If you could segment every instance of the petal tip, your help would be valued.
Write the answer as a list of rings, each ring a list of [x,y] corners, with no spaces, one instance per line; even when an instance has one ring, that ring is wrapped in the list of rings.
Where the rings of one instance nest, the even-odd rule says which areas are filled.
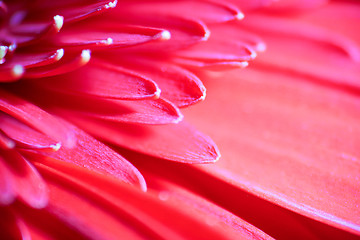
[[[56,31],[60,31],[60,30],[63,26],[64,21],[64,17],[59,15],[57,15],[53,17],[54,21],[54,26],[56,30]]]
[[[236,20],[240,20],[244,19],[245,15],[241,12],[240,11],[236,14],[235,18]]]
[[[160,39],[163,40],[170,40],[171,38],[171,33],[169,31],[165,30],[161,32],[160,35]]]
[[[25,71],[23,66],[21,65],[16,65],[12,68],[11,73],[12,77],[16,79],[21,78],[23,75]]]
[[[90,61],[91,57],[91,51],[88,49],[84,50],[82,50],[81,57],[81,63],[84,64],[88,63]]]
[[[106,9],[111,8],[115,8],[117,4],[118,1],[116,0],[112,2],[110,2],[104,6],[106,7],[104,8],[108,8]]]

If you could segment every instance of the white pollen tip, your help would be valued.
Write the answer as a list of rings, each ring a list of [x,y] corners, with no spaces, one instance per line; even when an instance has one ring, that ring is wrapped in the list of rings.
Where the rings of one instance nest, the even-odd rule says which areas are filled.
[[[238,20],[240,20],[244,19],[245,15],[241,12],[238,12],[236,16],[234,17]]]
[[[89,50],[82,50],[81,57],[81,62],[84,64],[88,63],[90,61],[91,55],[91,51]]]
[[[258,45],[257,43],[256,50],[260,52],[264,52],[266,49],[267,48],[265,43],[259,43]]]
[[[54,19],[54,25],[57,31],[60,31],[61,27],[62,28],[64,21],[64,17],[59,15],[55,15],[53,19]]]
[[[116,7],[117,3],[117,0],[116,0],[112,2],[110,2],[104,6],[106,7],[104,8],[112,8]]]
[[[245,62],[240,62],[239,65],[241,68],[244,68],[248,66],[250,64],[248,62],[244,61]]]
[[[23,75],[25,71],[23,66],[21,65],[15,65],[12,69],[11,73],[14,78],[19,78]]]
[[[171,38],[171,33],[169,31],[165,30],[161,32],[161,36],[160,39],[163,40],[170,40]]]
[[[64,49],[58,49],[56,53],[55,59],[57,60],[55,61],[59,61],[64,55]]]
[[[56,143],[58,144],[52,145],[50,146],[53,151],[58,151],[61,147],[61,143]]]
[[[16,43],[12,43],[9,47],[8,50],[11,52],[13,52],[17,47]]]
[[[12,149],[15,148],[16,145],[14,141],[10,140],[6,142],[6,146],[8,149]]]
[[[6,46],[0,46],[0,60],[4,58],[6,56],[8,49],[8,47]]]
[[[106,42],[107,40],[107,45],[109,45],[113,44],[113,39],[109,37],[110,38],[107,38]]]

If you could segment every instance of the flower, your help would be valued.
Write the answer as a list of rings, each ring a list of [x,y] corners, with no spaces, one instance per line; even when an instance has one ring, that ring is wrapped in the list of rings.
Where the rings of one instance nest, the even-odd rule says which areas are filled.
[[[356,160],[356,138],[347,146],[337,146],[331,137],[332,126],[345,126],[343,119],[349,120],[355,130],[357,122],[349,114],[358,101],[343,90],[356,88],[358,49],[347,33],[335,34],[328,26],[315,28],[303,22],[316,22],[334,15],[331,9],[342,9],[342,20],[349,16],[355,4],[334,3],[327,5],[322,1],[275,3],[268,9],[269,1],[184,1],[129,1],[115,2],[78,0],[56,3],[40,1],[33,5],[24,1],[2,2],[1,81],[0,114],[0,165],[2,190],[0,196],[3,235],[14,238],[97,239],[179,239],[242,239],[301,238],[310,239],[335,237],[341,239],[354,238],[358,235],[356,183],[358,168]],[[214,163],[220,155],[213,141],[183,121],[180,109],[205,99],[205,89],[198,76],[209,86],[209,102],[185,111],[186,117],[219,142],[225,158],[218,163],[204,166],[183,163]],[[334,152],[347,160],[345,168],[341,167],[339,158],[333,160],[335,167],[331,168],[317,158],[321,152],[330,159]],[[260,52],[265,50],[265,43],[270,47],[250,69],[222,74],[223,70],[242,68]],[[325,62],[308,63],[313,56],[296,50],[299,44],[317,54],[321,60],[331,57]],[[344,83],[336,78],[335,70],[339,63],[349,71]],[[238,7],[247,13],[247,21],[238,22],[243,16]],[[297,139],[309,140],[307,150]],[[344,111],[335,111],[337,104],[346,106]],[[326,119],[328,115],[331,123],[315,124]],[[289,60],[289,53],[298,57]],[[332,198],[331,204],[323,203]],[[334,151],[325,152],[331,146]],[[313,181],[321,186],[312,186]],[[342,26],[350,25],[345,21]]]
[[[1,1],[0,71],[1,75],[0,103],[1,183],[0,199],[2,216],[6,216],[1,224],[2,236],[12,238],[71,238],[116,239],[120,236],[126,239],[143,237],[156,238],[162,236],[173,239],[182,236],[217,236],[256,235],[266,237],[264,233],[207,201],[199,199],[193,200],[214,211],[217,215],[210,217],[203,211],[192,209],[187,212],[177,207],[190,205],[177,200],[168,200],[165,193],[158,198],[153,191],[145,194],[138,189],[146,191],[147,186],[141,173],[128,161],[104,143],[111,144],[117,151],[126,148],[132,151],[168,160],[189,163],[204,163],[216,161],[219,157],[217,147],[210,139],[186,123],[179,123],[183,118],[179,108],[186,107],[204,99],[206,90],[199,78],[193,73],[197,68],[220,69],[246,66],[261,45],[258,39],[250,34],[245,38],[229,39],[217,34],[209,39],[208,25],[222,31],[220,24],[240,20],[243,16],[234,4],[211,1],[124,1],[116,8],[117,2],[80,0],[55,3],[48,1],[40,1],[33,3],[25,1]],[[232,222],[223,226],[213,225],[222,215]],[[227,31],[235,28],[234,22],[223,29]],[[170,214],[175,218],[170,224],[166,214]],[[179,8],[188,11],[185,18]],[[191,231],[195,226],[200,231],[196,234]],[[207,218],[205,223],[200,215],[194,216],[195,212]],[[181,225],[180,221],[189,222],[188,226]],[[231,228],[234,224],[242,229]],[[199,13],[198,8],[207,9]]]

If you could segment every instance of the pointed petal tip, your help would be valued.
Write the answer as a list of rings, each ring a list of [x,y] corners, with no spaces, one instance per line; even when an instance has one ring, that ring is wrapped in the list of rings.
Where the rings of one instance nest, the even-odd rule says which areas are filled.
[[[183,121],[184,117],[182,113],[181,114],[180,110],[177,109],[178,118],[177,118],[172,122],[175,124],[177,124]]]

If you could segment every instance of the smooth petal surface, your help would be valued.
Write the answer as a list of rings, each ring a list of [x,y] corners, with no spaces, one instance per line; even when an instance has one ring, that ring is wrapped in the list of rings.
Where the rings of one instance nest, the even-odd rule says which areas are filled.
[[[95,96],[104,98],[128,100],[144,99],[149,98],[157,98],[160,94],[160,90],[154,82],[147,78],[143,77],[134,71],[130,71],[116,64],[116,65],[97,60],[94,60],[86,66],[74,72],[64,75],[57,76],[40,80],[35,80],[34,83],[40,85],[40,87],[48,90],[75,95]]]
[[[320,82],[333,85],[337,85],[341,87],[346,88],[357,87],[352,89],[358,91],[359,87],[360,65],[360,45],[349,38],[324,28],[317,27],[315,23],[310,24],[290,19],[286,20],[279,17],[271,16],[253,16],[248,19],[249,26],[259,26],[259,22],[269,22],[267,27],[260,27],[256,30],[262,33],[262,36],[268,47],[268,52],[261,58],[257,59],[267,67],[276,68],[302,75],[310,76]],[[329,15],[328,17],[329,21],[333,17]],[[256,29],[251,27],[252,31]]]
[[[205,163],[217,161],[220,155],[215,144],[211,139],[199,132],[188,124],[183,122],[177,124],[161,126],[150,126],[131,124],[123,124],[87,119],[75,118],[71,120],[93,135],[108,142],[122,147],[168,160],[189,163]]]
[[[126,10],[126,14],[141,14],[164,15],[183,17],[186,16],[189,18],[200,20],[206,23],[213,23],[224,22],[236,19],[242,18],[243,14],[237,9],[232,5],[228,4],[224,1],[220,2],[212,1],[181,1],[175,0],[170,2],[161,0],[150,1],[122,1],[122,8]]]
[[[358,234],[360,233],[359,205],[360,193],[358,185],[360,173],[359,156],[359,116],[360,102],[357,95],[352,95],[340,89],[319,85],[304,78],[292,75],[288,76],[281,72],[265,71],[261,68],[221,76],[221,85],[209,81],[207,85],[210,92],[207,103],[188,112],[186,118],[197,124],[199,128],[209,133],[222,147],[223,159],[213,166],[202,167],[205,171],[232,183],[240,189],[246,190],[291,210],[335,227]],[[208,119],[206,123],[197,115]],[[215,113],[212,109],[219,109]]]

